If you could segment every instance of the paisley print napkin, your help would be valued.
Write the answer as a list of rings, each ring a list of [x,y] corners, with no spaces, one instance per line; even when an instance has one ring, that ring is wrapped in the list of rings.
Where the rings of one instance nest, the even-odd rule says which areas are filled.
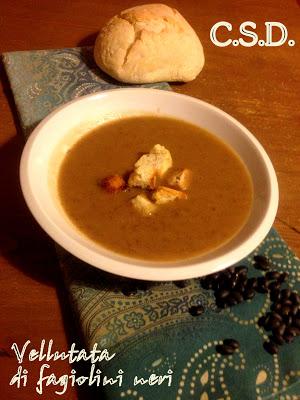
[[[79,322],[81,333],[89,349],[97,342],[99,348],[106,348],[117,354],[113,359],[101,366],[101,374],[114,379],[116,383],[102,384],[96,390],[104,399],[165,400],[178,400],[195,399],[199,400],[300,399],[300,341],[298,337],[292,344],[282,346],[278,355],[271,355],[265,352],[262,345],[268,334],[257,324],[259,318],[270,308],[270,298],[264,294],[257,294],[254,299],[222,311],[217,308],[212,292],[201,288],[198,280],[189,280],[184,288],[179,288],[173,283],[153,283],[147,291],[139,290],[135,295],[127,297],[120,291],[126,280],[108,274],[83,263],[56,245],[65,283],[70,295],[70,302]],[[66,49],[4,53],[3,59],[19,115],[20,123],[26,139],[41,119],[58,106],[70,100],[88,93],[124,86],[105,75],[94,65],[91,48]],[[242,264],[249,266],[249,276],[260,276],[264,273],[253,268],[253,254],[263,254],[270,258],[276,270],[289,272],[288,287],[300,290],[300,262],[273,228],[261,245]],[[240,341],[240,349],[231,356],[222,356],[216,352],[215,346],[228,336]],[[205,307],[205,313],[198,317],[191,316],[188,312],[189,306],[201,304]],[[170,90],[167,83],[142,86]]]

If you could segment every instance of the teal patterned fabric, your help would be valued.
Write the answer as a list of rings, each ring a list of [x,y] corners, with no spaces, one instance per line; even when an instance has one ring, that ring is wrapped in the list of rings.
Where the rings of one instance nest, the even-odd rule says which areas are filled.
[[[20,117],[20,123],[26,137],[39,122],[58,106],[70,100],[80,96],[102,90],[124,87],[124,86],[137,87],[137,85],[131,85],[121,84],[100,71],[93,61],[92,48],[79,48],[55,50],[48,50],[21,52],[11,52],[3,55],[4,64],[9,78],[15,101]],[[138,87],[151,87],[163,89],[169,89],[169,85],[165,83],[148,85],[138,85]]]
[[[300,399],[300,341],[298,337],[292,344],[281,347],[278,355],[272,356],[264,351],[262,345],[267,336],[266,332],[258,326],[257,321],[269,308],[270,300],[267,295],[259,294],[252,300],[222,311],[216,307],[213,293],[201,288],[197,279],[189,280],[185,288],[180,289],[172,283],[153,283],[147,291],[138,291],[136,295],[128,297],[123,295],[121,289],[128,280],[105,273],[85,264],[57,246],[58,256],[74,313],[77,317],[87,347],[91,349],[96,342],[100,348],[106,348],[117,354],[112,360],[101,365],[102,374],[111,377],[123,376],[122,385],[107,385],[96,388],[95,398],[108,399],[161,400],[212,399],[235,400]],[[101,72],[94,64],[90,47],[69,49],[4,53],[4,63],[11,85],[24,133],[26,138],[38,122],[57,106],[84,94],[119,87],[118,83]],[[276,270],[289,272],[288,286],[295,290],[300,289],[300,262],[273,228],[267,237],[254,253],[241,262],[249,267],[249,276],[261,276],[265,273],[252,268],[254,254],[263,254],[270,258]],[[222,356],[215,351],[215,346],[228,336],[240,340],[240,349],[231,356]],[[166,377],[161,384],[134,384],[135,376],[146,379],[152,374]],[[188,307],[201,303],[205,308],[205,314],[193,318],[188,312]],[[153,85],[143,85],[163,89],[170,89],[166,82]]]

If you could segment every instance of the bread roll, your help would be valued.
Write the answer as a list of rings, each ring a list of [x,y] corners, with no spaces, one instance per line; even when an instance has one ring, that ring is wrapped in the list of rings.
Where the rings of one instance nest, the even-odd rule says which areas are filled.
[[[199,74],[204,64],[204,57],[202,45],[194,30],[178,11],[162,4],[147,4],[128,9],[113,17],[101,30],[96,40],[94,51],[94,57],[97,64],[101,69],[119,81],[136,84],[166,81],[191,81]]]

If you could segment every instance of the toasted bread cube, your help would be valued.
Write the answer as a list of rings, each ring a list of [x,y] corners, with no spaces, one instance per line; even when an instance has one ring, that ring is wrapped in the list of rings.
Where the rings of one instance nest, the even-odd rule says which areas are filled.
[[[105,178],[100,181],[100,186],[105,190],[110,193],[116,193],[123,190],[126,186],[126,184],[123,178],[119,175],[112,175]]]
[[[135,169],[131,174],[128,181],[128,185],[131,186],[140,187],[144,189],[155,189],[157,177],[162,177],[166,172],[172,165],[172,158],[170,152],[163,146],[156,144],[151,150],[148,154],[143,155],[135,164]]]
[[[181,190],[186,190],[190,187],[192,179],[192,171],[186,168],[185,169],[176,171],[169,177],[168,182],[169,185],[175,187],[179,188]]]
[[[160,186],[153,194],[153,200],[154,200],[156,204],[165,204],[173,201],[177,199],[187,199],[187,194],[183,192],[173,189],[164,186]]]
[[[172,158],[170,152],[164,146],[157,144],[151,149],[150,154],[155,156],[155,165],[158,175],[158,176],[162,177],[166,172],[168,169],[172,167],[173,161],[172,163]]]
[[[157,206],[150,200],[148,198],[145,194],[139,194],[131,200],[132,203],[135,209],[140,213],[145,216],[150,216],[157,210]]]

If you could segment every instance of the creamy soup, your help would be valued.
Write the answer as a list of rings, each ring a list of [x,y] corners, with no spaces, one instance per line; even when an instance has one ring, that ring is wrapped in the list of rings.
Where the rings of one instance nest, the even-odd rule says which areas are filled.
[[[253,191],[250,174],[239,156],[225,143],[209,132],[184,121],[165,117],[147,116],[125,118],[106,123],[89,132],[70,148],[61,165],[58,178],[58,192],[64,210],[78,230],[95,242],[118,253],[146,260],[180,260],[203,254],[223,245],[239,232],[248,219],[251,210]],[[98,184],[99,180],[111,175],[117,174],[124,176],[132,171],[135,163],[143,153],[147,153],[157,143],[167,148],[172,155],[173,165],[166,175],[171,174],[174,169],[187,168],[192,172],[192,181],[185,200],[178,200],[160,205],[156,212],[149,216],[141,215],[133,206],[131,200],[143,190],[139,188],[129,188],[117,193],[109,193]]]

